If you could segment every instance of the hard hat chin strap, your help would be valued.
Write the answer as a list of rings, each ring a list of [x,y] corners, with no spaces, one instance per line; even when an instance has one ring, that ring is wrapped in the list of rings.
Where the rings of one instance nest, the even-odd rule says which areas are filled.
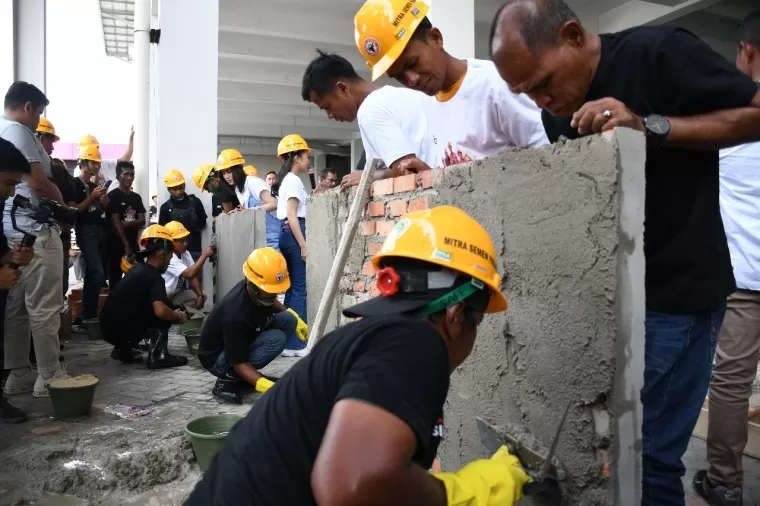
[[[484,284],[479,280],[472,278],[469,283],[462,284],[439,298],[431,302],[424,308],[416,313],[417,316],[428,316],[442,311],[451,306],[463,301],[484,288]]]

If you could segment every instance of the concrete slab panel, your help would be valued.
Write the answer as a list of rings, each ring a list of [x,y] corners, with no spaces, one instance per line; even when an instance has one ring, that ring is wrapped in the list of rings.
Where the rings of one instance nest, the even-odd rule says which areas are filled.
[[[243,279],[242,266],[248,256],[254,249],[266,246],[265,216],[264,212],[248,211],[244,211],[218,216],[216,223],[216,232],[219,263],[217,273],[217,296],[219,301],[238,282]]]

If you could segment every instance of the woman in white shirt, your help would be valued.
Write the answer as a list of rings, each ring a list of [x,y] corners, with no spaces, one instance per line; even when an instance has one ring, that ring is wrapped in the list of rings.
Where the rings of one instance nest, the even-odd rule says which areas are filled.
[[[281,224],[276,215],[277,201],[270,193],[270,188],[263,179],[259,178],[257,169],[251,165],[244,167],[245,161],[242,156],[237,150],[228,149],[221,152],[217,161],[216,170],[221,173],[225,181],[234,192],[241,206],[245,209],[261,210],[266,212],[266,228],[267,246],[279,250],[279,240]]]
[[[299,174],[308,172],[310,162],[308,156],[311,150],[300,135],[292,134],[283,138],[278,145],[278,156],[285,162],[279,172],[277,182],[272,187],[272,193],[277,199],[277,218],[282,221],[279,246],[287,264],[292,287],[286,292],[284,306],[294,310],[303,320],[307,322],[306,301],[306,258],[307,254],[305,218],[307,194]],[[306,344],[295,335],[289,336],[283,356],[303,356]]]

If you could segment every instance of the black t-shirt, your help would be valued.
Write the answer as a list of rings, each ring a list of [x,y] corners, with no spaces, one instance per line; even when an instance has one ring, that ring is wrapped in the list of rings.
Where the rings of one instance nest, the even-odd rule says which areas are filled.
[[[432,326],[420,319],[401,317],[367,317],[334,330],[323,338],[307,357],[298,362],[251,410],[245,419],[232,428],[223,450],[215,459],[184,505],[189,506],[253,506],[315,505],[310,483],[312,470],[333,406],[342,399],[356,399],[388,411],[405,422],[417,435],[417,449],[411,460],[427,470],[431,467],[443,434],[443,409],[449,386],[449,357],[443,340]],[[368,438],[381,438],[384,434],[367,434]]]
[[[138,263],[129,270],[107,297],[100,315],[100,323],[102,332],[107,342],[113,337],[121,337],[130,339],[153,326],[158,320],[153,311],[152,302],[160,301],[171,307],[165,288],[165,283],[160,271],[151,265],[143,263]]]
[[[719,165],[718,150],[700,151],[663,147],[647,149],[644,248],[646,259],[646,301],[648,310],[673,313],[688,313],[712,309],[724,304],[727,296],[736,289],[728,248],[719,208]],[[697,115],[719,110],[749,106],[758,90],[752,80],[688,31],[670,26],[635,27],[619,33],[601,35],[601,59],[586,101],[610,97],[620,100],[633,112],[642,117],[652,114],[675,117]],[[570,127],[570,118],[553,117],[544,110],[542,117],[548,137],[554,143],[561,135],[572,139],[579,137],[578,132]]]
[[[105,212],[99,199],[95,199],[91,205],[83,211],[78,211],[76,219],[76,227],[80,227],[86,225],[105,225]],[[78,204],[84,201],[92,192],[98,186],[90,182],[85,183],[81,178],[74,178],[75,193],[75,197],[74,201]]]
[[[271,307],[254,304],[247,293],[246,280],[242,280],[231,289],[209,315],[202,331],[198,354],[199,360],[204,367],[208,369],[214,365],[220,353],[225,350],[225,359],[232,365],[249,362],[249,346],[271,321],[275,314],[275,310]]]
[[[234,188],[228,184],[224,181],[222,181],[220,186],[219,193],[219,197],[222,203],[231,203],[234,209],[241,205]]]
[[[129,222],[137,220],[139,214],[145,214],[145,209],[142,200],[139,194],[132,192],[126,193],[119,188],[112,190],[108,195],[109,201],[107,212],[109,221],[114,214],[118,214],[121,221]],[[130,227],[128,228],[123,228],[126,237],[133,251],[137,251],[138,237],[140,229]],[[118,237],[113,233],[112,239],[120,244]]]
[[[181,200],[175,200],[171,197],[161,205],[159,213],[158,221],[160,225],[165,225],[171,221],[180,221],[190,232],[188,239],[188,250],[192,252],[198,252],[202,250],[201,239],[201,230],[205,227],[207,216],[203,204],[199,198],[186,194]],[[194,212],[191,211],[191,205]]]

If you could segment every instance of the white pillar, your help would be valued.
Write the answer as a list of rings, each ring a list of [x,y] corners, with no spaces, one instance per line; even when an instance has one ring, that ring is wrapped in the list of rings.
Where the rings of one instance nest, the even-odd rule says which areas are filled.
[[[218,0],[195,1],[190,9],[187,0],[161,0],[159,4],[159,26],[161,34],[157,52],[156,77],[158,83],[157,98],[157,152],[159,184],[159,204],[168,198],[168,193],[161,182],[167,170],[177,168],[185,175],[187,192],[198,196],[204,203],[208,217],[208,225],[202,236],[204,246],[210,245],[211,225],[211,198],[208,192],[201,193],[192,180],[192,173],[197,166],[215,160],[217,147],[217,100],[219,5]],[[204,291],[211,297],[212,280],[211,265],[207,262],[204,269]]]
[[[359,133],[355,133],[355,139],[351,141],[350,148],[350,171],[356,170],[358,164],[361,158],[361,156],[364,150],[363,143]]]
[[[14,80],[27,81],[46,93],[46,0],[13,0],[13,46],[14,68]]]
[[[150,0],[134,0],[134,36],[133,65],[136,78],[136,112],[133,160],[136,168],[134,186],[136,191],[142,198],[146,210],[152,205],[150,192],[149,157],[150,107],[150,74],[151,70],[150,57],[150,43],[149,39],[151,14],[150,15],[151,4]]]
[[[436,0],[432,2],[428,17],[434,27],[438,28],[443,35],[444,47],[447,52],[456,58],[475,58],[475,9],[474,0]]]

